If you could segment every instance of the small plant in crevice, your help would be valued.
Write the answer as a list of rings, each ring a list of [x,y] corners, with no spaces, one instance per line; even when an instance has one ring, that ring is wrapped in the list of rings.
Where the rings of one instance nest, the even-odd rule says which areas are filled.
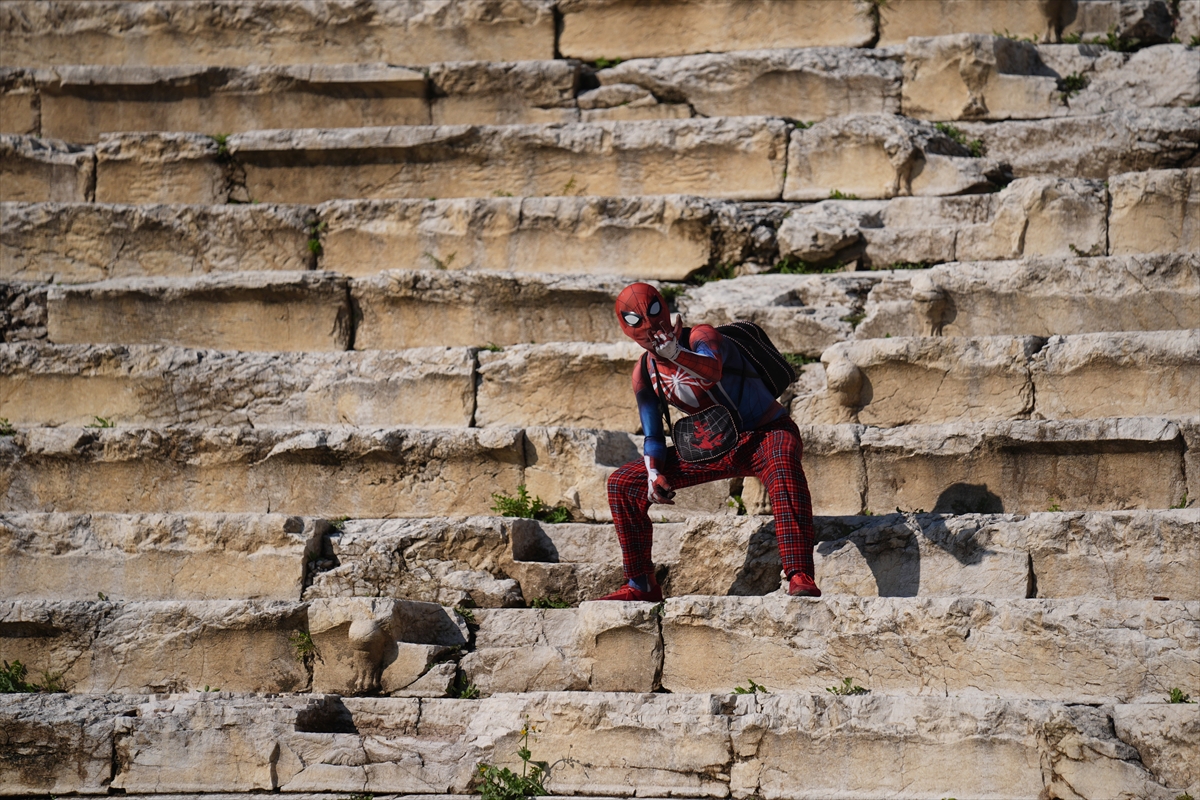
[[[736,266],[732,263],[719,263],[691,276],[691,280],[701,285],[707,283],[715,281],[731,279],[735,277],[735,272]]]
[[[202,691],[205,693],[216,693],[221,691],[218,687],[212,687],[206,684]]]
[[[1180,500],[1175,504],[1168,507],[1171,509],[1178,510],[1187,508],[1189,499],[1188,491],[1185,490]]]
[[[288,640],[296,659],[307,667],[311,665],[316,659],[323,662],[310,633],[305,631],[296,630],[289,635]]]
[[[573,175],[563,187],[560,194],[565,196],[570,195],[575,191],[577,183],[576,179]]]
[[[1175,796],[1175,800],[1195,800],[1188,792]]]
[[[862,198],[852,193],[844,193],[838,189],[831,189],[828,199],[835,200],[858,200]]]
[[[658,289],[667,303],[673,309],[678,298],[686,293],[688,287],[680,284],[661,284]]]
[[[481,761],[477,766],[476,782],[482,800],[520,800],[524,798],[546,796],[550,793],[545,784],[553,768],[559,764],[575,764],[574,760],[569,757],[564,757],[552,765],[547,762],[534,760],[529,744],[530,737],[538,731],[527,719],[519,733],[519,745],[516,753],[522,763],[520,775],[506,767],[499,767]]]
[[[323,254],[323,246],[320,239],[321,234],[327,229],[327,222],[321,221],[322,222],[313,221],[308,224],[307,228],[308,236],[307,246],[310,253],[314,256],[319,256]]]
[[[653,606],[650,612],[662,619],[665,615],[665,601],[661,601]]]
[[[458,699],[477,699],[481,696],[479,690],[474,684],[469,682],[464,671],[460,669],[456,673],[454,681],[449,690],[449,696]]]
[[[27,667],[19,660],[14,660],[11,664],[7,661],[0,662],[0,694],[13,693],[60,693],[65,691],[62,681],[63,673],[46,670],[42,672],[42,684],[27,682]]]
[[[770,693],[769,689],[753,680],[748,678],[748,687],[736,686],[733,690],[733,694],[743,695],[747,694]]]
[[[549,597],[536,598],[530,602],[530,608],[539,609],[563,609],[572,608],[571,603],[557,596]]]
[[[747,514],[745,503],[741,495],[731,495],[727,503],[728,507],[736,509],[737,516],[746,516]]]
[[[843,271],[845,264],[840,262],[824,266],[818,266],[790,256],[777,262],[770,271],[772,273],[788,275],[811,274],[828,274]]]
[[[619,58],[611,59],[601,57],[596,59],[592,63],[596,69],[605,69],[615,67],[622,63],[623,59]]]
[[[1200,47],[1200,35],[1194,35],[1190,37],[1189,44],[1188,42],[1187,48],[1192,49]]]
[[[1006,28],[1003,32],[995,30],[993,31],[993,35],[999,37],[1008,39],[1014,41],[1038,44],[1038,40],[1037,37],[1031,35],[1027,36],[1021,36],[1018,34],[1011,32]]]
[[[93,416],[93,422],[84,426],[85,428],[104,429],[114,428],[116,423],[110,418],[106,418],[98,416]]]
[[[477,620],[472,609],[462,605],[457,605],[452,608],[458,615],[462,617],[468,628],[469,632],[474,633],[479,627]]]
[[[428,260],[439,270],[446,270],[450,269],[457,255],[456,251],[448,255],[445,260],[440,259],[431,252],[426,251],[422,254]]]
[[[789,364],[795,368],[800,368],[806,365],[820,362],[820,357],[811,357],[795,353],[782,353],[783,357]]]
[[[16,431],[15,427],[10,422],[7,418],[0,417],[0,436],[11,436],[15,435]]]
[[[331,529],[339,533],[344,532],[346,522],[350,521],[350,517],[344,515],[328,520]]]
[[[489,342],[484,345],[480,346],[480,350],[491,352],[501,352],[503,349],[503,347],[493,342]]]
[[[1051,502],[1045,511],[1055,513],[1062,512],[1062,508],[1058,501],[1054,498],[1050,498]]]
[[[986,152],[986,147],[982,139],[977,138],[972,140],[968,140],[965,133],[960,129],[950,123],[942,122],[938,122],[935,126],[936,130],[943,134],[956,143],[966,148],[972,157],[979,158],[983,156]]]
[[[1069,99],[1078,94],[1089,85],[1089,78],[1076,72],[1059,78],[1057,82],[1059,91],[1064,99]]]
[[[851,326],[852,330],[856,329],[858,324],[862,322],[865,318],[867,314],[859,312],[842,317],[839,321],[848,322]]]
[[[228,145],[229,134],[218,133],[210,135],[210,138],[216,143],[218,148],[217,153],[217,159],[222,162],[231,160],[231,154]]]
[[[502,493],[492,493],[493,504],[490,509],[501,516],[510,517],[527,518],[550,523],[564,523],[571,519],[570,510],[563,505],[549,506],[539,497],[530,497],[525,484],[520,484],[515,497]]]
[[[841,684],[831,687],[827,687],[827,692],[831,693],[838,696],[856,696],[869,694],[870,690],[856,684],[854,678],[847,677],[843,679]]]
[[[1197,702],[1191,699],[1191,695],[1183,692],[1183,690],[1177,687],[1173,687],[1170,691],[1166,701],[1172,704],[1194,704]]]
[[[931,267],[931,263],[923,261],[918,262],[900,261],[891,264],[888,268],[890,270],[912,270],[927,269]]]
[[[101,601],[108,601],[109,597],[103,592],[97,592],[97,599]]]

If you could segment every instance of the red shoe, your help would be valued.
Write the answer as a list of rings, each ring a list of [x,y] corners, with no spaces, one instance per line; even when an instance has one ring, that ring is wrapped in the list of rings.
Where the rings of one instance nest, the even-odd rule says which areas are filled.
[[[796,573],[791,578],[789,582],[788,594],[791,596],[802,597],[821,597],[821,591],[813,579],[802,573]]]
[[[649,578],[650,590],[645,592],[627,583],[614,593],[598,598],[601,601],[661,602],[664,598],[660,587],[653,573],[650,573]]]

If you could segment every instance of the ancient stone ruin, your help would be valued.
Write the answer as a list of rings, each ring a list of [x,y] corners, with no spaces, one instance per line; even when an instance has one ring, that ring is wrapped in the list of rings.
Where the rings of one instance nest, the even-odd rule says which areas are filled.
[[[1200,671],[1200,0],[3,0],[0,4],[0,711],[0,796],[357,798],[479,794],[491,767],[522,771],[524,742],[552,794],[612,798],[1174,800],[1199,794]],[[623,583],[604,483],[642,444],[629,378],[638,350],[617,329],[611,303],[629,281],[655,281],[689,322],[757,321],[802,373],[785,399],[801,427],[817,518],[819,600],[786,596],[768,498],[754,478],[706,484],[653,511],[664,604],[589,602]],[[498,515],[498,499],[525,496],[556,510],[539,518]]]

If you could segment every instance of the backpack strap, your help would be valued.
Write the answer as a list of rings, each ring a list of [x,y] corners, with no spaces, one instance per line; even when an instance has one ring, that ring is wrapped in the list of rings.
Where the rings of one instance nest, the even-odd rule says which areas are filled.
[[[657,368],[657,363],[655,362],[654,369],[657,382],[651,381],[647,366],[647,360],[650,354],[644,352],[640,360],[640,365],[645,381],[654,387],[659,406],[660,414],[664,416],[666,420],[668,433],[672,431],[672,423],[669,411],[669,406],[662,391],[662,380]]]

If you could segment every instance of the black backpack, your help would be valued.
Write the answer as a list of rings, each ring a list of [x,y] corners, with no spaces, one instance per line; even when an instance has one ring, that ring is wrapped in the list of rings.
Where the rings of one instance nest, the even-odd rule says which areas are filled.
[[[737,321],[715,327],[722,335],[734,342],[745,359],[753,366],[759,377],[774,397],[778,398],[797,378],[794,368],[783,356],[760,326],[752,322],[744,321]]]

